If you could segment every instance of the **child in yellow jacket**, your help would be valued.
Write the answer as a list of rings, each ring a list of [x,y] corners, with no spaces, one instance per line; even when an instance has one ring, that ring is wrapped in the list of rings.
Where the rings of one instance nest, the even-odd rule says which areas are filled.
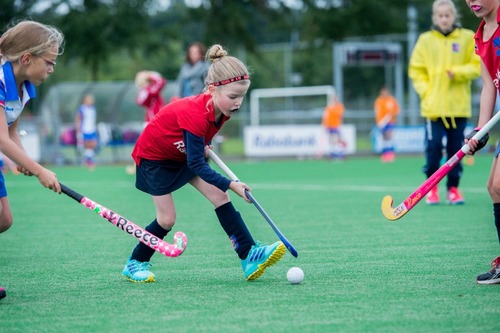
[[[416,92],[420,95],[421,115],[425,119],[426,141],[426,163],[423,170],[428,178],[439,169],[443,153],[443,137],[447,138],[446,151],[448,160],[461,148],[464,142],[464,131],[468,120],[471,116],[471,82],[480,75],[480,59],[475,53],[474,31],[461,28],[457,20],[457,10],[452,0],[434,0],[432,10],[432,16],[433,26],[431,30],[420,35],[411,55],[409,66],[409,74]],[[458,188],[463,169],[460,162],[447,176],[447,203],[454,205],[464,203],[464,199]],[[439,193],[437,186],[429,192],[426,198],[426,202],[431,205],[439,204]]]

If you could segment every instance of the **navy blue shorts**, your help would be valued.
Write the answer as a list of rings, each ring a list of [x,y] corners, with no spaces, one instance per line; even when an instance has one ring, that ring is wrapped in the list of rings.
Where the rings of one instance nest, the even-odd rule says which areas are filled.
[[[171,193],[182,187],[195,177],[195,174],[190,170],[185,162],[168,161],[162,160],[161,161],[141,159],[139,166],[136,166],[136,188],[153,196],[158,196]]]
[[[5,180],[2,172],[0,172],[0,198],[7,197],[7,192],[5,182]]]

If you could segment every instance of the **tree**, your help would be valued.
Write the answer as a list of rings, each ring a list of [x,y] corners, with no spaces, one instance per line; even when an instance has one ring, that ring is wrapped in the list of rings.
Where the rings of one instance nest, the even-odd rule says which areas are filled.
[[[116,0],[105,1],[101,0],[84,0],[82,6],[75,6],[70,0],[67,4],[71,6],[66,15],[60,17],[59,26],[66,36],[66,53],[69,59],[75,57],[79,59],[86,65],[90,67],[92,80],[97,82],[100,68],[105,66],[110,56],[120,50],[132,51],[142,46],[141,38],[147,35],[148,18],[146,4],[147,0],[132,0],[128,1]]]
[[[399,0],[390,0],[386,1],[374,0],[336,1],[337,5],[319,5],[317,1],[311,0],[305,0],[304,3],[307,9],[304,14],[302,24],[303,38],[310,40],[321,39],[340,41],[347,37],[360,36],[370,36],[378,34],[399,33],[406,31],[406,11],[407,3]]]
[[[279,1],[273,1],[276,5],[274,9],[269,4],[270,1],[262,0],[232,1],[234,0],[207,0],[205,6],[201,6],[191,11],[192,15],[199,17],[203,17],[203,22],[205,35],[204,39],[210,43],[219,43],[229,47],[241,47],[251,52],[256,51],[257,44],[271,31],[268,26],[274,27],[273,22],[286,20],[286,13],[279,13],[286,9]]]
[[[2,27],[6,27],[15,21],[27,17],[31,13],[33,8],[38,1],[36,0],[26,0],[20,1],[4,0],[0,0],[0,23]]]

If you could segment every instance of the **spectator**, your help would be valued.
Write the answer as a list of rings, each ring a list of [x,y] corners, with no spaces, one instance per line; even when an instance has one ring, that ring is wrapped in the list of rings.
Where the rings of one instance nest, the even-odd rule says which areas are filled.
[[[179,98],[195,95],[202,93],[205,86],[204,81],[208,71],[209,65],[204,59],[207,49],[201,42],[193,42],[187,48],[185,61],[180,70],[177,80],[177,91],[175,96]]]
[[[434,0],[432,8],[432,17],[433,25],[431,30],[420,35],[413,50],[409,65],[409,75],[421,101],[421,116],[425,119],[426,141],[426,163],[423,170],[428,178],[439,169],[443,153],[443,137],[447,137],[446,151],[447,159],[451,158],[462,146],[464,142],[464,131],[468,120],[471,116],[471,81],[480,75],[480,59],[475,53],[474,32],[467,29],[461,28],[457,20],[457,11],[453,0]],[[463,169],[461,162],[447,174],[447,202],[452,205],[463,204],[465,200],[458,188]],[[428,194],[426,198],[427,205],[435,205],[440,203],[439,193],[437,185]]]

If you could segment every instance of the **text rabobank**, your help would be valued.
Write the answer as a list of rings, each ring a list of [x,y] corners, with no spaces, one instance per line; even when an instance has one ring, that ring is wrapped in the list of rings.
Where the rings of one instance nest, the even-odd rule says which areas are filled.
[[[328,146],[328,140],[327,133],[322,126],[318,125],[272,125],[246,126],[244,129],[244,144],[246,156],[314,156],[319,156],[327,152]],[[341,127],[341,135],[343,140],[346,144],[346,154],[354,153],[356,145],[355,126],[347,124]]]
[[[316,145],[316,136],[311,134],[303,136],[291,135],[279,136],[271,134],[272,135],[257,135],[254,139],[254,145],[257,147],[278,147],[289,148],[294,147],[296,148],[301,147],[312,146]]]

